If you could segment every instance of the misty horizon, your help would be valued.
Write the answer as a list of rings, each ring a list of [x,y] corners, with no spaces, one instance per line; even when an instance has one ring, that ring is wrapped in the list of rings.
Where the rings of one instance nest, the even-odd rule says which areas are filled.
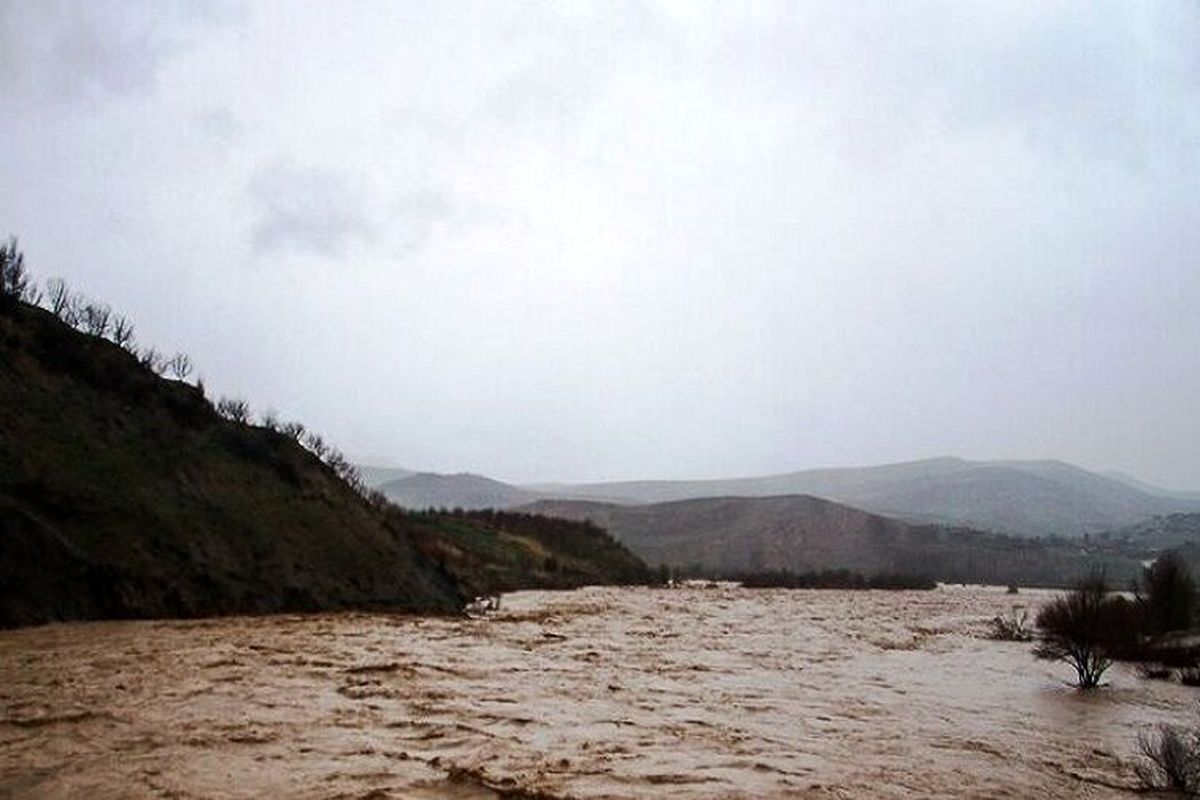
[[[1082,14],[1068,6],[708,6],[639,2],[574,6],[206,4],[0,4],[0,79],[9,111],[0,122],[1,235],[15,234],[39,278],[59,277],[135,319],[144,342],[189,353],[211,391],[303,423],[360,461],[447,473],[468,471],[515,483],[741,477],[952,456],[974,459],[1056,459],[1101,472],[1117,470],[1171,491],[1200,489],[1200,380],[1197,375],[1200,227],[1200,16],[1193,5],[1100,3]]]
[[[474,475],[519,486],[541,486],[593,484],[632,482],[715,481],[776,477],[802,472],[870,469],[876,467],[900,466],[947,460],[975,463],[1006,463],[1019,462],[1042,463],[1058,463],[1122,481],[1129,481],[1166,492],[1197,493],[1195,487],[1157,484],[1123,469],[1082,465],[1054,458],[974,458],[945,454],[888,462],[847,464],[843,463],[802,466],[771,473],[737,474],[617,475],[568,480],[551,477],[519,480],[468,468],[435,469],[400,463],[384,458],[352,458],[356,465],[368,468],[407,470],[419,474],[460,475]]]

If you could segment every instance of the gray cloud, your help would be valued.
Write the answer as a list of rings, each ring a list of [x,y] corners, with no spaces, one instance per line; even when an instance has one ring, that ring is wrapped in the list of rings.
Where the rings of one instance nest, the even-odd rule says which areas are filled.
[[[392,215],[390,223],[393,227],[393,234],[399,241],[400,248],[406,253],[422,249],[428,242],[436,227],[447,222],[451,217],[451,207],[447,198],[443,194],[433,191],[427,190],[410,192],[400,197],[391,205]]]
[[[352,244],[373,239],[375,231],[362,190],[350,176],[331,171],[277,163],[259,170],[252,176],[248,189],[257,211],[251,234],[253,248],[260,253],[292,250],[330,258],[342,256]]]
[[[62,0],[27,2],[8,0],[0,5],[0,83],[25,94],[64,102],[73,100],[98,101],[109,95],[124,95],[152,88],[162,67],[172,58],[189,49],[200,29],[236,18],[238,6],[219,0],[203,0],[199,2],[127,2],[123,0],[95,0],[85,3]]]
[[[212,388],[303,419],[347,451],[378,454],[418,468],[476,470],[511,479],[729,475],[954,453],[970,457],[1055,457],[1198,488],[1200,379],[1193,365],[1200,338],[1191,310],[1200,306],[1199,248],[1200,14],[1192,2],[1061,4],[928,3],[308,4],[264,0],[215,18],[156,4],[0,3],[0,84],[18,111],[0,119],[0,207],[39,274],[60,274],[134,317],[145,340],[190,351]]]
[[[220,147],[228,147],[243,134],[244,128],[242,124],[229,108],[223,107],[217,107],[195,114],[194,121],[198,129],[207,137]]]

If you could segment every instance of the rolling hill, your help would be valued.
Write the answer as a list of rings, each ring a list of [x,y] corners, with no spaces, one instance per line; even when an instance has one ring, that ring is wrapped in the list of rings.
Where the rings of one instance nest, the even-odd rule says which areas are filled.
[[[1072,536],[1120,528],[1158,514],[1198,510],[1200,502],[1186,497],[1154,494],[1137,486],[1057,461],[972,461],[956,458],[940,458],[879,466],[812,470],[762,477],[726,480],[609,482],[588,484],[547,484],[523,487],[531,491],[579,499],[600,499],[631,504],[726,496],[758,497],[791,494],[813,495],[911,522],[963,526],[1017,535],[1040,536],[1054,535]]]
[[[1020,538],[968,529],[906,523],[811,496],[791,495],[756,498],[737,497],[705,498],[635,506],[572,500],[539,501],[521,509],[536,513],[591,521],[605,528],[649,564],[666,564],[693,574],[732,575],[783,570],[802,572],[844,568],[867,573],[898,572],[952,582],[1020,583],[1027,585],[1066,585],[1096,567],[1105,569],[1112,580],[1123,582],[1137,575],[1140,563],[1136,558],[1099,551],[1089,552],[1074,544]]]

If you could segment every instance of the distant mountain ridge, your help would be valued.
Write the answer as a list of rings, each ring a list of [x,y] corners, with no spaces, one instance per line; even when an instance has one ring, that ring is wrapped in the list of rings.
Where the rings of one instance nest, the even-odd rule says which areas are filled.
[[[402,507],[415,510],[434,509],[454,509],[473,510],[492,509],[503,510],[533,502],[546,497],[544,495],[482,476],[469,473],[447,475],[434,473],[417,473],[381,483],[375,487],[391,501]]]
[[[973,461],[948,457],[868,467],[817,469],[753,478],[682,481],[630,481],[583,484],[542,484],[523,488],[574,499],[600,499],[631,504],[655,503],[706,497],[758,497],[791,494],[804,494],[829,499],[871,512],[914,522],[958,525],[1004,533],[1032,536],[1060,535],[1071,536],[1100,532],[1133,524],[1154,515],[1200,510],[1200,500],[1152,493],[1133,485],[1059,461]]]
[[[355,465],[357,470],[365,485],[372,488],[376,488],[382,484],[412,476],[415,472],[406,468],[364,465]]]
[[[863,510],[909,522],[958,526],[1022,536],[1078,536],[1123,528],[1158,515],[1200,511],[1200,496],[1157,489],[1128,477],[1098,474],[1061,461],[974,461],[952,457],[937,458],[865,467],[817,469],[750,478],[695,480],[652,480],[516,485],[473,474],[400,473],[400,478],[373,482],[391,501],[408,508],[510,509],[540,500],[590,500],[627,506],[711,497],[763,497],[801,494],[831,500]]]

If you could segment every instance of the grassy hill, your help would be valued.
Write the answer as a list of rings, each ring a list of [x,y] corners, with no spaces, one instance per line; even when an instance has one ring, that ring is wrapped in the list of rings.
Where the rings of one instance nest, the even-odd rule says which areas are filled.
[[[846,568],[866,574],[889,573],[920,575],[947,582],[1019,583],[1025,585],[1067,585],[1095,568],[1103,568],[1111,579],[1121,585],[1138,574],[1139,560],[1120,553],[1084,549],[1078,543],[1020,538],[960,528],[905,523],[812,496],[708,498],[633,506],[583,501],[541,501],[522,508],[531,512],[587,520],[607,528],[620,541],[651,565],[666,564],[686,573],[735,576],[748,573],[786,570],[797,573]]]

